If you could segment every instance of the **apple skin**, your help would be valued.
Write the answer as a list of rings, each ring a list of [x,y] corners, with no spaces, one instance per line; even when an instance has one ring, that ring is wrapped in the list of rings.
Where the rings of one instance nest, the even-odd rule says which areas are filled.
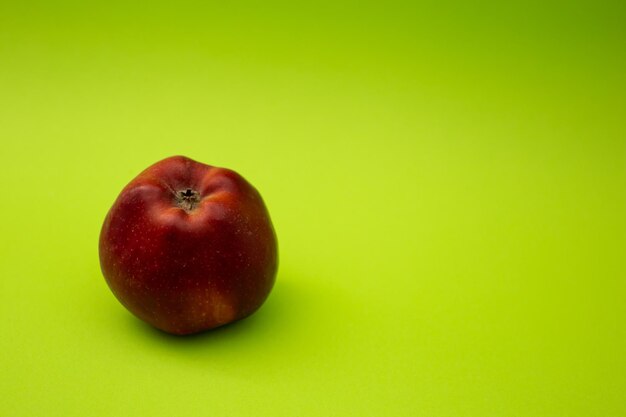
[[[183,335],[201,332],[247,317],[258,309],[267,298],[274,284],[278,263],[276,236],[266,207],[258,191],[241,176],[232,170],[206,165],[182,156],[174,156],[156,163],[142,172],[123,189],[107,215],[100,234],[99,251],[102,272],[112,292],[127,309],[139,318],[157,328],[172,334]]]

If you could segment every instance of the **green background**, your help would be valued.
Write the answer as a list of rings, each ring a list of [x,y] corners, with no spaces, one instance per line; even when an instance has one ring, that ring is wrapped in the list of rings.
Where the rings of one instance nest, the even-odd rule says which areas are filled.
[[[0,2],[0,181],[5,196],[0,211],[0,415],[5,416],[551,416],[625,416],[626,410],[626,4],[620,1],[416,2],[205,2],[184,0],[175,2]],[[100,273],[96,242],[104,216],[122,187],[148,165],[175,153],[239,171],[261,191],[272,215],[279,240],[281,262],[276,287],[261,311],[245,321],[197,337],[175,338],[156,331],[134,318],[114,299]]]

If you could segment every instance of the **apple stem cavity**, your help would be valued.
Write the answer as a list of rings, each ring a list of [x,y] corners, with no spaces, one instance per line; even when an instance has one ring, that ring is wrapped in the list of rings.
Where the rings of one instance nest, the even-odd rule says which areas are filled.
[[[188,212],[192,211],[197,207],[200,200],[200,196],[198,192],[190,188],[186,188],[188,189],[178,191],[175,195],[176,205],[181,208]]]

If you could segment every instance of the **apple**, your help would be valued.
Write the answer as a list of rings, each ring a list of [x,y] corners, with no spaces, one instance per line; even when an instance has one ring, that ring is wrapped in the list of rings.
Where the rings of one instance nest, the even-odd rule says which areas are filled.
[[[247,317],[257,310],[267,298],[274,284],[277,270],[277,242],[270,216],[258,191],[240,175],[232,170],[206,165],[182,156],[174,156],[158,162],[144,170],[123,189],[106,216],[99,239],[99,253],[102,272],[109,287],[118,300],[134,315],[155,327],[171,334],[182,335],[197,333]]]

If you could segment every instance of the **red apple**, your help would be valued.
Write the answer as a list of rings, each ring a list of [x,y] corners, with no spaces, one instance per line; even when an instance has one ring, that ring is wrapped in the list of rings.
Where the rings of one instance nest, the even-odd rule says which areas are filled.
[[[206,165],[182,156],[174,156],[156,163],[141,173],[124,188],[107,215],[100,234],[99,249],[101,268],[107,283],[116,297],[130,312],[153,326],[169,333],[181,335],[195,333],[213,328],[247,317],[258,309],[268,296],[273,286],[277,269],[277,241],[269,215],[259,192],[241,176],[232,170]]]

